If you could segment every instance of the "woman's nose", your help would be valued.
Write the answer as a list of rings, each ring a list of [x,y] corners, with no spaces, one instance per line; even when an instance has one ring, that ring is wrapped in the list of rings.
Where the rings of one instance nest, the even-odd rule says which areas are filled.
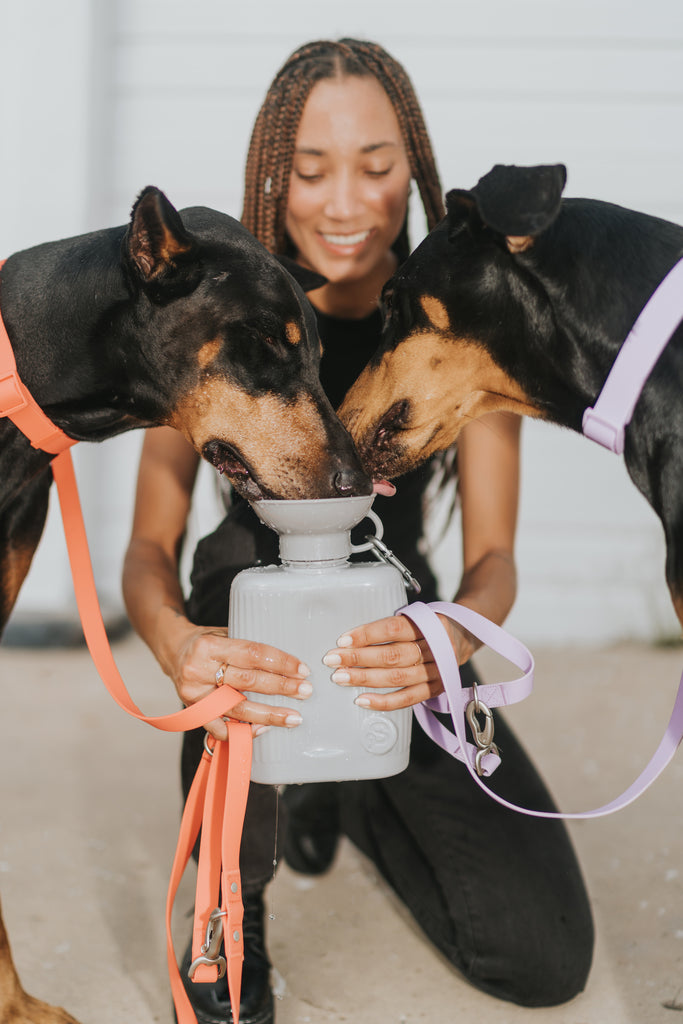
[[[356,216],[362,209],[363,203],[359,188],[352,176],[345,174],[340,174],[330,181],[330,187],[326,198],[325,215],[335,220],[349,220]]]

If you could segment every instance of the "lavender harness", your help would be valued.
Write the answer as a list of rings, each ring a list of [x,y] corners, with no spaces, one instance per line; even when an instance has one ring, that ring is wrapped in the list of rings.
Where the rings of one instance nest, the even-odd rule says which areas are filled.
[[[458,604],[439,602],[427,604],[415,602],[399,610],[413,621],[427,641],[444,684],[444,693],[415,707],[415,716],[426,733],[446,751],[464,763],[475,782],[493,799],[506,808],[539,818],[595,818],[613,813],[629,805],[650,786],[672,759],[683,737],[683,675],[680,682],[672,713],[663,738],[648,765],[628,789],[612,801],[594,810],[570,813],[538,811],[520,807],[493,793],[481,780],[499,767],[500,759],[494,741],[494,726],[491,708],[513,704],[529,695],[533,686],[534,660],[527,648],[503,629],[472,610]],[[623,453],[625,433],[642,390],[654,366],[683,317],[680,295],[683,290],[683,262],[682,258],[665,277],[642,310],[621,348],[594,407],[585,410],[583,421],[583,434],[617,454]],[[459,670],[452,646],[438,614],[454,620],[524,673],[520,678],[498,684],[462,688]],[[433,712],[450,713],[455,733],[445,728]],[[469,722],[475,741],[474,745],[466,740],[465,719]]]

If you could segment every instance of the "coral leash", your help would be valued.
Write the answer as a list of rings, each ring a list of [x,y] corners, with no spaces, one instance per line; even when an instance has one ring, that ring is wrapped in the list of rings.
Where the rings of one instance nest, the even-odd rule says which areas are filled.
[[[243,913],[239,867],[239,850],[251,770],[251,727],[245,723],[228,722],[228,740],[206,748],[185,807],[169,884],[166,912],[168,970],[178,1024],[197,1024],[180,975],[171,936],[171,917],[177,889],[201,828],[202,836],[198,869],[192,951],[195,981],[214,981],[226,966],[234,1023],[238,1024],[243,953],[242,919]],[[0,314],[0,416],[9,418],[34,447],[54,456],[50,463],[59,498],[76,599],[86,643],[96,668],[112,698],[127,714],[165,732],[188,731],[229,713],[230,709],[244,698],[242,694],[225,684],[195,704],[165,716],[147,717],[132,700],[115,663],[100,610],[70,448],[76,443],[47,417],[20,380],[11,343]],[[220,956],[220,940],[225,935],[226,958]]]

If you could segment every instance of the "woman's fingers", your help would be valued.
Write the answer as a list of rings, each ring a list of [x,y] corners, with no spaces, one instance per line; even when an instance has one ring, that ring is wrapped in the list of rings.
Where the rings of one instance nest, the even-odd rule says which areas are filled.
[[[421,639],[421,634],[410,618],[403,615],[395,615],[351,629],[337,639],[337,649],[354,649],[365,648],[377,644],[393,643]]]
[[[364,693],[355,698],[358,705],[376,710],[393,710],[413,705],[436,696],[443,691],[443,685],[428,645],[410,619],[401,615],[385,618],[350,630],[338,639],[338,646],[324,655],[323,662],[333,670],[331,680],[339,685],[357,688],[392,689],[390,694]],[[449,621],[444,621],[457,655],[458,651],[457,635],[451,630]]]
[[[439,679],[438,679],[427,682],[400,688],[389,693],[378,693],[374,692],[362,694],[356,698],[355,703],[361,707],[379,711],[390,711],[410,707],[436,696],[444,689]]]
[[[285,707],[277,707],[245,700],[232,707],[228,717],[207,723],[205,727],[208,732],[218,740],[224,740],[228,738],[228,721],[249,722],[252,726],[252,734],[255,738],[272,726],[284,728],[294,728],[302,723],[302,716],[295,710]]]

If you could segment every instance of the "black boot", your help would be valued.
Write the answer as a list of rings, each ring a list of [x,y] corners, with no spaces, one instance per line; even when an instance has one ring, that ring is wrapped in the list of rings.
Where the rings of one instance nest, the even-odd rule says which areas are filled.
[[[289,867],[300,873],[315,875],[324,873],[331,865],[337,848],[340,830],[337,783],[308,783],[301,785],[288,786],[282,798],[287,811],[287,830],[284,845],[284,858]]]
[[[241,1024],[275,1024],[273,997],[270,985],[270,964],[265,946],[263,892],[244,895],[244,916],[243,927],[244,951],[239,1020]],[[193,983],[187,976],[191,958],[191,943],[185,954],[180,970],[184,985],[199,1024],[232,1024],[233,1020],[228,991],[227,976],[214,983]]]

